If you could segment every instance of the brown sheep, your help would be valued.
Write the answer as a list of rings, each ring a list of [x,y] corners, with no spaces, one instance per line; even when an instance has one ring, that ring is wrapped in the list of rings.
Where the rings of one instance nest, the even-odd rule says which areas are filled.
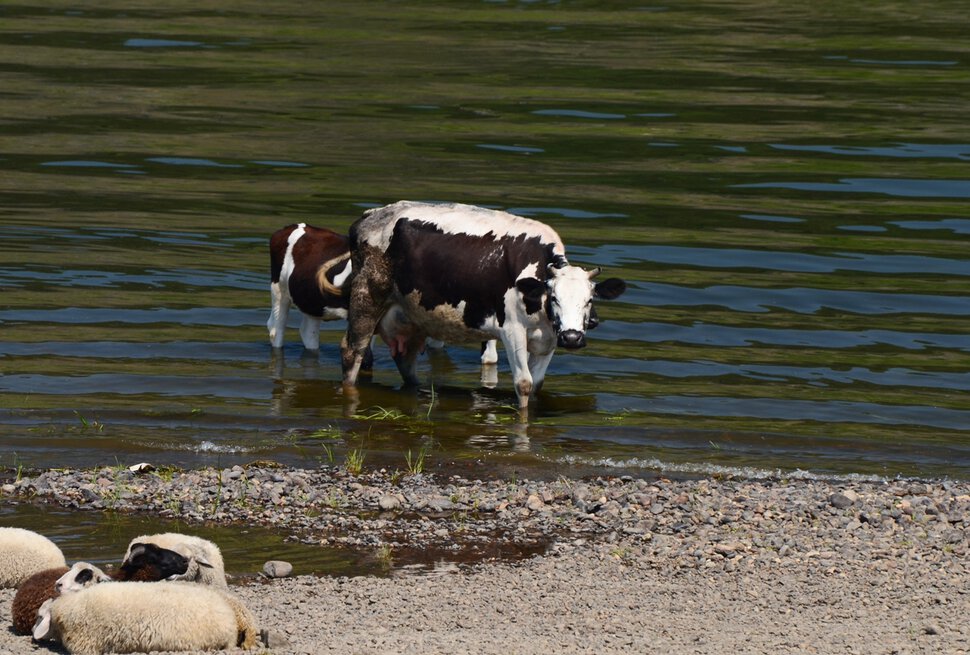
[[[45,601],[56,596],[55,584],[60,577],[70,570],[66,567],[58,567],[44,570],[35,573],[22,582],[17,591],[12,602],[12,618],[14,631],[18,634],[30,634],[37,616],[37,611]]]

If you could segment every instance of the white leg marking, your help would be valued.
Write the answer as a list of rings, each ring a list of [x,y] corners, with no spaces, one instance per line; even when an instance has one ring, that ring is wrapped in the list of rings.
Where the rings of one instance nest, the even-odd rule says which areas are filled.
[[[321,320],[304,314],[302,320],[300,327],[300,333],[304,346],[308,350],[319,350],[319,333]]]
[[[501,336],[507,355],[520,408],[527,407],[532,387],[532,379],[528,365],[529,354],[527,348],[527,337],[525,329],[516,329],[503,331]]]
[[[542,386],[546,372],[556,350],[552,349],[548,354],[534,354],[529,357],[529,367],[533,382],[533,389],[536,393]]]
[[[267,323],[267,328],[269,332],[270,343],[273,348],[281,348],[283,344],[285,330],[290,304],[290,299],[288,294],[281,288],[279,283],[271,283],[271,313]]]
[[[497,345],[497,340],[491,339],[486,342],[485,348],[481,356],[481,363],[484,365],[492,365],[497,364],[498,360]]]

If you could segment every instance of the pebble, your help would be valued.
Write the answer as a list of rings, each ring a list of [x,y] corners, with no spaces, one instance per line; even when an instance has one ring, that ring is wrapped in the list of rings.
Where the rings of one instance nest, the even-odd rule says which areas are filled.
[[[855,504],[859,498],[858,494],[851,490],[843,490],[832,494],[829,498],[829,502],[834,506],[840,509],[845,509]]]
[[[22,496],[68,507],[178,516],[188,523],[214,522],[269,526],[304,541],[372,548],[440,549],[456,553],[539,552],[557,543],[573,548],[591,548],[606,541],[643,547],[657,560],[679,567],[745,567],[764,562],[812,562],[836,570],[845,557],[866,557],[886,567],[904,566],[906,561],[930,561],[958,572],[967,571],[966,558],[970,550],[970,483],[963,481],[933,482],[893,481],[853,482],[851,487],[815,480],[747,480],[731,478],[699,480],[588,478],[580,480],[474,480],[430,474],[400,477],[383,470],[352,475],[338,467],[298,469],[264,466],[188,470],[162,476],[157,472],[118,475],[117,469],[53,470],[2,485],[3,498]],[[275,568],[266,575],[287,575]]]
[[[382,510],[387,511],[398,510],[401,506],[401,501],[396,496],[387,494],[389,495],[383,495],[379,500],[379,506]]]
[[[537,495],[534,494],[529,496],[526,502],[526,506],[529,510],[534,511],[539,511],[545,508],[546,503]]]
[[[262,571],[265,576],[269,578],[282,578],[291,575],[293,571],[293,566],[288,562],[276,560],[268,561],[263,565]]]

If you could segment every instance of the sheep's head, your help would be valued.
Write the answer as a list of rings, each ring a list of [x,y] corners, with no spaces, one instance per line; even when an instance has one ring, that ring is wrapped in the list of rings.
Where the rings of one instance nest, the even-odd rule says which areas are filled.
[[[75,592],[95,584],[112,580],[112,578],[106,574],[99,568],[87,562],[77,562],[63,575],[56,581],[54,587],[56,593],[61,594]]]
[[[175,551],[157,546],[156,544],[139,542],[131,545],[128,555],[122,564],[116,577],[117,580],[152,581],[175,579],[182,579],[190,567],[190,559]]]

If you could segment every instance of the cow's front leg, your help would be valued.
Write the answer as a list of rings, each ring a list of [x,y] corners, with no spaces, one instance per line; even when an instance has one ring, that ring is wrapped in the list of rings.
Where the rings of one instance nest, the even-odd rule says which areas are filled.
[[[291,302],[290,297],[281,286],[280,283],[271,283],[271,313],[267,323],[267,327],[272,348],[281,348],[283,344],[285,330],[289,309]]]
[[[530,396],[533,390],[533,380],[529,368],[529,355],[526,335],[524,333],[503,334],[502,338],[508,359],[520,409],[525,409],[528,405]]]

